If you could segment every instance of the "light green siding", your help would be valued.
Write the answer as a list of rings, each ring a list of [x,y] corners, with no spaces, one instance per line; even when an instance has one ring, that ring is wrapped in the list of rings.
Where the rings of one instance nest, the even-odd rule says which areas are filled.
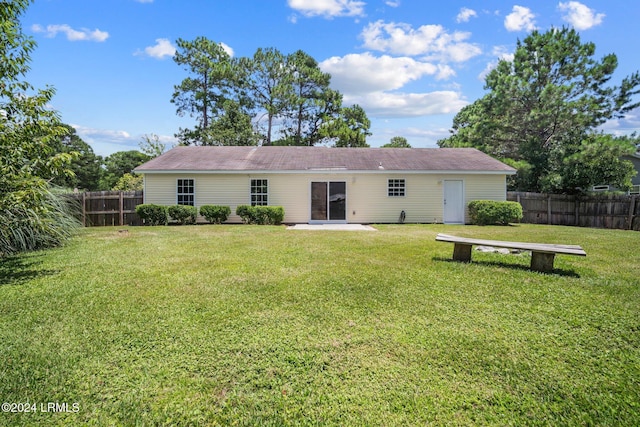
[[[405,223],[438,223],[443,221],[443,179],[458,179],[464,182],[465,207],[471,200],[483,199],[496,200],[506,200],[506,175],[480,174],[438,174],[375,172],[365,173],[316,172],[312,173],[279,173],[243,174],[207,173],[195,174],[183,173],[145,173],[145,203],[168,205],[176,204],[176,179],[195,179],[195,203],[198,207],[206,204],[229,205],[232,212],[228,222],[241,222],[235,211],[237,205],[250,204],[250,179],[267,179],[269,184],[269,205],[285,207],[285,223],[307,223],[310,219],[310,190],[312,181],[345,181],[347,189],[347,223],[398,223],[401,211],[406,213]],[[388,197],[388,179],[405,179],[405,197]],[[465,211],[465,217],[468,222],[468,215]]]

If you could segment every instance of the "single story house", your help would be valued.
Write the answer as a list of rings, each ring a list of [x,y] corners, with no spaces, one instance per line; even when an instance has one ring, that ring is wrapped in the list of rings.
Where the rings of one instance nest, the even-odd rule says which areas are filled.
[[[199,206],[210,204],[230,206],[232,213],[227,222],[240,222],[240,217],[234,214],[238,205],[264,205],[283,206],[285,211],[284,223],[396,223],[402,220],[412,223],[468,223],[468,201],[479,199],[506,201],[506,177],[515,173],[514,169],[473,148],[345,148],[269,146],[249,147],[179,146],[136,168],[135,172],[144,175],[144,203],[167,205],[183,204]]]

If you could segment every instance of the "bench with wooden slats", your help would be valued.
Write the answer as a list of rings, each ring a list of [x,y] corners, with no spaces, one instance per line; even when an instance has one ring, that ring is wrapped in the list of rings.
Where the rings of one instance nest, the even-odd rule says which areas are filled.
[[[586,252],[581,247],[577,245],[545,244],[537,243],[514,242],[469,238],[455,236],[439,233],[435,241],[454,243],[453,259],[457,261],[467,262],[471,262],[471,251],[473,245],[478,245],[513,249],[531,251],[531,269],[536,271],[545,272],[549,272],[553,271],[554,258],[556,254],[586,256]]]

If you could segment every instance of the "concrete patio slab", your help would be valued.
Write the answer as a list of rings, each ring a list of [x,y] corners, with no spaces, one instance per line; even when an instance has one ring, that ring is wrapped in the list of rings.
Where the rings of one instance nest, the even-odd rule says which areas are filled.
[[[349,231],[378,231],[375,228],[368,225],[360,224],[297,224],[287,227],[287,229],[294,230],[314,230]]]

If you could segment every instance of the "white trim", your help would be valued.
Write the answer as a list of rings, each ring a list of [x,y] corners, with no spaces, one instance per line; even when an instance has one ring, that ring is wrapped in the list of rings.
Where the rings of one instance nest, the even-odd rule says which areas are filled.
[[[164,170],[134,171],[139,174],[235,174],[254,174],[258,175],[275,174],[322,174],[320,175],[334,174],[338,175],[343,174],[376,174],[380,175],[399,174],[455,175],[515,175],[517,171],[489,171],[485,170],[481,171],[465,170],[395,170],[387,169],[383,171],[367,170],[288,170],[284,171],[276,170]]]

